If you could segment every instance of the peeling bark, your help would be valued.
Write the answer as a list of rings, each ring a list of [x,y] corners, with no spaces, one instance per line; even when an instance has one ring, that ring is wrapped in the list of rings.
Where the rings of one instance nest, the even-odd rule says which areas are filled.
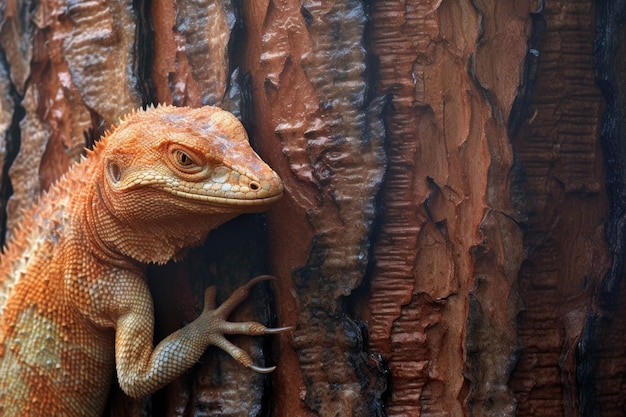
[[[237,12],[232,1],[222,0],[152,2],[152,20],[158,28],[155,32],[155,52],[153,72],[158,101],[197,107],[201,105],[220,103],[223,99],[231,76],[231,59],[229,47],[234,41],[233,37],[237,22]]]
[[[294,334],[293,345],[297,354],[301,376],[293,368],[282,378],[301,378],[305,407],[322,415],[369,415],[381,413],[379,393],[364,391],[381,378],[375,358],[368,355],[362,334],[362,327],[348,316],[340,298],[348,296],[361,284],[369,261],[373,223],[376,210],[376,197],[385,171],[385,156],[383,150],[384,131],[380,115],[384,100],[369,98],[367,88],[367,54],[364,42],[366,10],[359,1],[316,3],[280,2],[268,1],[261,7],[244,9],[254,38],[261,42],[252,44],[248,63],[252,75],[254,114],[261,122],[256,133],[264,135],[263,142],[279,141],[272,154],[266,145],[260,149],[269,155],[268,160],[284,168],[281,174],[288,190],[293,190],[282,210],[278,209],[269,215],[270,227],[276,232],[284,218],[304,229],[292,235],[272,236],[272,243],[281,255],[296,262],[282,266],[276,265],[279,276],[294,276],[293,287],[279,290],[279,297],[288,297],[287,291],[294,290],[298,307],[298,328]],[[291,410],[282,408],[278,414],[288,415]],[[292,238],[301,241],[299,245],[289,245]],[[288,93],[297,86],[297,95]]]
[[[56,19],[65,23],[56,35],[63,37],[62,46],[62,55],[67,62],[72,81],[80,92],[81,97],[87,107],[98,114],[107,124],[116,123],[119,118],[142,104],[138,89],[135,49],[137,19],[131,1],[101,1],[79,2],[68,1]]]
[[[254,275],[268,272],[278,276],[275,284],[259,286],[232,318],[298,328],[292,334],[262,338],[235,337],[234,342],[253,354],[258,364],[277,362],[277,372],[263,377],[242,368],[217,349],[209,349],[199,365],[160,392],[139,404],[114,394],[106,415],[377,416],[619,416],[624,412],[624,278],[625,148],[623,139],[625,12],[623,1],[464,0],[408,1],[213,0],[141,1],[8,0],[0,4],[0,198],[9,232],[19,221],[20,209],[28,206],[80,156],[81,150],[126,112],[149,103],[163,102],[182,106],[219,105],[237,114],[249,129],[252,144],[285,181],[286,197],[265,216],[244,216],[216,231],[182,263],[150,268],[150,283],[156,303],[158,339],[196,317],[202,306],[203,288],[216,283],[220,300]]]
[[[9,169],[8,174],[12,178],[13,192],[7,203],[7,226],[11,231],[16,227],[21,215],[19,210],[33,205],[41,192],[39,174],[40,162],[45,151],[49,136],[49,132],[42,122],[37,113],[39,98],[33,87],[29,87],[21,104],[25,112],[25,116],[20,122],[21,139],[20,144],[20,151]]]
[[[392,94],[391,111],[387,116],[390,138],[390,168],[383,196],[387,208],[374,252],[376,259],[369,306],[372,348],[389,359],[394,387],[387,408],[389,415],[491,415],[496,410],[503,415],[514,415],[514,400],[507,384],[516,349],[515,321],[519,305],[515,282],[518,268],[522,258],[521,237],[510,203],[508,179],[512,165],[512,153],[507,139],[505,122],[519,82],[518,68],[526,51],[520,42],[527,32],[529,4],[506,8],[495,2],[444,2],[438,4],[390,2],[373,4],[372,46],[380,61],[379,90]],[[411,330],[404,322],[415,316],[422,331]],[[420,317],[429,318],[423,326]]]

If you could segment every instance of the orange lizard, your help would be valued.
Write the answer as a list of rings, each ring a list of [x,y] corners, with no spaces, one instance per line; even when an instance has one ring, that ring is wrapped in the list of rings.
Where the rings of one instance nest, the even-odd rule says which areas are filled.
[[[283,188],[280,178],[252,151],[244,128],[232,114],[214,107],[194,109],[161,106],[134,112],[104,136],[91,151],[42,197],[36,206],[24,216],[24,221],[0,259],[0,416],[101,416],[115,370],[122,389],[133,398],[141,397],[153,392],[190,368],[210,344],[222,348],[243,365],[260,372],[269,372],[275,369],[255,366],[247,353],[227,341],[223,334],[259,335],[279,332],[286,329],[269,329],[257,322],[235,323],[226,321],[230,312],[245,299],[251,286],[269,277],[258,277],[237,291],[217,309],[213,287],[206,290],[204,310],[197,319],[153,346],[153,306],[145,276],[145,263],[162,263],[181,257],[186,249],[202,242],[211,229],[241,213],[263,211],[282,196]]]

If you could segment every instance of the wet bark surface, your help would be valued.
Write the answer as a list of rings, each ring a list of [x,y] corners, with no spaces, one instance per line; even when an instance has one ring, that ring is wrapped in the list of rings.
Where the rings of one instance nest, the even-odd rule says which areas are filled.
[[[261,376],[243,368],[217,349],[209,349],[199,364],[174,383],[138,404],[114,388],[106,415],[189,416],[193,415],[358,416],[613,416],[624,415],[626,362],[624,358],[624,178],[624,6],[623,1],[383,1],[283,0],[123,1],[7,0],[0,5],[0,218],[7,234],[18,224],[22,209],[31,205],[104,131],[128,111],[146,104],[219,105],[237,114],[248,128],[253,146],[284,180],[287,195],[268,214],[241,217],[217,230],[183,262],[149,269],[156,310],[158,340],[195,318],[202,307],[203,289],[217,284],[219,302],[256,274],[273,273],[278,280],[259,286],[232,318],[295,327],[293,333],[265,338],[233,337],[260,364],[279,365],[273,375]]]

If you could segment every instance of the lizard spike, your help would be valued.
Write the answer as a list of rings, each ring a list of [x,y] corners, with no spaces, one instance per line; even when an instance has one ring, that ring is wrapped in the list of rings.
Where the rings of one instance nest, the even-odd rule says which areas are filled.
[[[137,114],[136,111],[137,110],[133,108],[130,112],[125,113],[120,119],[120,124],[123,123],[127,122],[130,119]]]

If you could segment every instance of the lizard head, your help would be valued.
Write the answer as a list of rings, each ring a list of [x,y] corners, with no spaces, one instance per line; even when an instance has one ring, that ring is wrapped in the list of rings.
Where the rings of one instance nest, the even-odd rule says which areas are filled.
[[[234,115],[218,108],[207,106],[195,109],[169,106],[160,106],[143,111],[138,111],[125,118],[105,138],[100,191],[102,198],[108,209],[119,221],[134,229],[146,227],[165,239],[180,241],[176,246],[184,247],[202,240],[210,230],[225,221],[242,213],[263,211],[280,198],[284,188],[279,177],[251,148],[244,128]]]
[[[109,137],[105,150],[104,163],[105,176],[109,193],[122,195],[127,198],[141,190],[146,190],[173,201],[184,201],[191,211],[224,212],[249,212],[262,211],[282,196],[283,186],[279,177],[250,147],[245,129],[236,117],[229,112],[210,106],[194,109],[169,106],[161,106],[156,108],[137,112],[125,118]]]

